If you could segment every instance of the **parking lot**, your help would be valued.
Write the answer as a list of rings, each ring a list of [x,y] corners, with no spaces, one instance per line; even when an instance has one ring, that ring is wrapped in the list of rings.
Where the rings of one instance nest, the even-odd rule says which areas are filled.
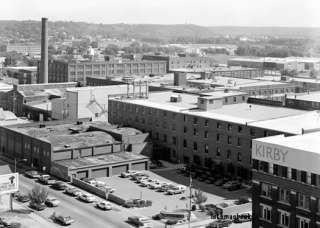
[[[141,214],[148,216],[153,216],[163,210],[171,211],[177,209],[184,209],[189,208],[189,201],[187,197],[189,196],[189,188],[185,193],[173,195],[168,195],[165,193],[150,189],[146,187],[142,187],[129,178],[122,178],[118,176],[111,177],[98,178],[99,181],[105,182],[109,186],[116,189],[115,193],[128,199],[138,199],[151,200],[154,204],[150,207],[130,209],[134,211],[137,210]],[[224,202],[232,202],[240,197],[248,194],[246,190],[244,189],[232,192],[229,192],[219,187],[210,184],[201,183],[197,180],[193,180],[193,187],[202,189],[205,193],[208,198],[205,204],[209,203],[214,204],[218,204]],[[177,173],[177,170],[167,170],[165,171],[160,171],[156,173],[149,171],[145,171],[149,176],[150,179],[157,180],[169,183],[178,183],[188,187],[189,183],[189,178]],[[251,206],[249,206],[245,211],[251,210]],[[179,198],[184,196],[187,198],[183,200]],[[239,214],[244,211],[238,211]]]

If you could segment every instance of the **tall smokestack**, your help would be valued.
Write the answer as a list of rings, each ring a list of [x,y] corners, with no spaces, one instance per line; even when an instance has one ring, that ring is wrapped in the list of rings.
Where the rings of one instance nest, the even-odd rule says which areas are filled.
[[[47,18],[42,18],[41,40],[41,57],[40,68],[39,83],[48,83],[48,30],[47,26],[48,20]]]

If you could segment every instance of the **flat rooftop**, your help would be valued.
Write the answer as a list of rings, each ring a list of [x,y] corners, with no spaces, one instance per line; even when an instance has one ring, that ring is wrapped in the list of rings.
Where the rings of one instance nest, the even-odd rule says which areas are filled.
[[[199,83],[215,85],[221,86],[225,86],[235,88],[241,88],[257,86],[268,86],[281,85],[285,85],[289,83],[287,83],[276,81],[264,80],[246,79],[242,78],[228,77],[215,76],[213,79],[209,79],[203,80],[204,79],[194,80],[189,80],[189,82],[194,83]]]
[[[92,130],[94,131],[89,130],[90,126],[90,123],[86,123],[79,125],[70,123],[51,125],[47,125],[43,124],[46,126],[40,127],[41,124],[34,124],[22,126],[18,126],[10,127],[11,130],[45,141],[51,143],[53,147],[53,150],[72,149],[72,148],[87,147],[99,145],[111,144],[115,142],[114,138],[109,134],[102,131]]]
[[[304,132],[308,132],[313,131],[320,130],[320,113],[317,111],[311,111],[307,112],[301,113],[298,115],[289,115],[281,117],[269,119],[269,120],[260,121],[249,123],[247,124],[251,126],[262,128],[292,134],[301,134]]]
[[[315,153],[320,154],[320,149],[319,151],[320,145],[320,139],[319,141],[320,136],[320,132],[312,132],[314,133],[309,133],[301,135],[298,135],[286,137],[283,135],[279,135],[267,137],[256,139],[255,140],[262,142],[279,145],[280,146],[311,152]]]
[[[199,95],[188,94],[184,93],[177,93],[169,91],[161,92],[150,93],[148,99],[131,99],[133,98],[126,99],[122,99],[123,102],[159,109],[166,110],[174,112],[179,112],[202,117],[237,123],[244,124],[255,121],[265,120],[296,115],[306,113],[306,111],[287,108],[281,107],[277,107],[243,103],[236,104],[224,105],[220,108],[205,111],[198,109],[197,103]],[[170,97],[181,95],[181,102],[170,102]],[[119,98],[112,98],[115,99],[121,99]]]
[[[83,157],[78,159],[68,160],[54,161],[58,164],[69,168],[70,169],[75,169],[85,167],[104,165],[110,165],[125,162],[140,160],[148,160],[148,157],[147,157],[143,155],[130,152],[121,152],[117,153],[113,153],[105,155],[88,157]]]
[[[288,94],[287,97],[288,98],[300,100],[315,102],[320,102],[320,91],[316,91],[318,92],[302,93]]]

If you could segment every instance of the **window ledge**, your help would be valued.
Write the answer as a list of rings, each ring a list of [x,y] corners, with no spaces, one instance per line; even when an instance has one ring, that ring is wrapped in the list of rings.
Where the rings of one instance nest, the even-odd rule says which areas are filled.
[[[279,200],[279,201],[276,202],[281,204],[285,205],[290,206],[292,205],[288,202]],[[280,225],[280,224],[279,223],[279,225]]]
[[[285,228],[289,228],[290,227],[282,224],[277,224],[277,227]]]
[[[310,209],[306,209],[302,207],[298,207],[298,206],[295,208],[302,210],[306,212],[311,212]]]
[[[260,197],[265,199],[272,200],[272,198],[267,196],[261,195],[260,196]]]
[[[272,223],[272,221],[270,220],[268,220],[264,218],[260,217],[259,219],[262,221],[269,222],[267,223]]]

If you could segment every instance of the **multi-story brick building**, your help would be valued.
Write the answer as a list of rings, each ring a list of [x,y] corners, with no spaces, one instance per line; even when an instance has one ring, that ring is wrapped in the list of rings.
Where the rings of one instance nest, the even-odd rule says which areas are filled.
[[[193,163],[201,167],[211,168],[218,164],[222,165],[230,174],[235,174],[246,178],[250,177],[251,163],[251,139],[284,133],[291,135],[296,132],[268,129],[263,127],[255,126],[253,124],[276,118],[292,116],[305,113],[304,111],[285,108],[259,105],[246,104],[247,96],[244,92],[230,92],[216,91],[202,96],[191,94],[168,92],[163,92],[151,93],[146,97],[137,97],[130,95],[130,99],[126,95],[115,97],[110,99],[108,104],[109,108],[108,117],[110,123],[121,124],[133,127],[143,131],[149,132],[155,145],[154,156],[160,157],[164,159],[168,159],[175,162]]]
[[[166,61],[114,61],[92,62],[87,61],[83,62],[75,61],[51,60],[53,61],[49,61],[49,67],[48,72],[49,82],[79,82],[85,84],[87,77],[107,79],[117,76],[140,75],[161,75],[166,73]]]
[[[263,138],[253,140],[252,152],[253,164],[253,187],[252,191],[253,213],[253,222],[252,227],[261,228],[272,228],[276,227],[289,228],[320,228],[320,156],[319,152],[320,144],[320,132],[315,132],[296,136],[287,137],[283,135],[274,136]]]
[[[194,69],[203,69],[215,67],[217,65],[217,61],[213,57],[201,56],[194,56],[196,57],[190,56],[182,56],[184,57],[176,56],[156,55],[144,55],[142,59],[145,60],[162,61],[166,61],[167,65],[167,72],[170,72],[170,70],[177,69],[185,68]]]

